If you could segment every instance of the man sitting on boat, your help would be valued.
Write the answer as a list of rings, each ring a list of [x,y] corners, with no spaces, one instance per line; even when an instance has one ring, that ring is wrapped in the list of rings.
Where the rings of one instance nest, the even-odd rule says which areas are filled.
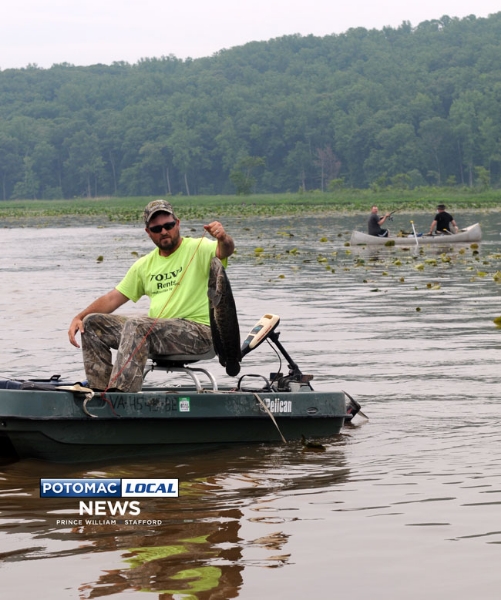
[[[95,390],[134,392],[141,391],[144,368],[149,354],[203,354],[210,350],[212,342],[207,292],[211,259],[216,256],[224,262],[234,252],[234,241],[217,220],[203,227],[216,241],[200,238],[183,238],[180,234],[180,223],[170,203],[164,200],[154,200],[147,205],[144,211],[145,231],[157,248],[134,263],[120,283],[112,290],[94,301],[71,321],[68,333],[71,345],[80,347],[75,338],[77,331],[81,333],[84,366],[89,386]],[[136,302],[145,294],[151,299],[148,316],[128,318],[124,316],[111,314],[129,300]],[[118,350],[114,366],[111,351],[112,347]]]
[[[432,236],[434,232],[437,234],[444,234],[457,233],[459,229],[452,215],[445,211],[446,207],[444,204],[439,204],[437,207],[437,212],[431,225],[429,233]]]
[[[381,228],[381,226],[391,215],[391,213],[387,213],[382,217],[378,217],[378,206],[372,206],[371,213],[369,217],[368,224],[368,234],[373,236],[384,237],[388,237],[389,233],[389,230]]]

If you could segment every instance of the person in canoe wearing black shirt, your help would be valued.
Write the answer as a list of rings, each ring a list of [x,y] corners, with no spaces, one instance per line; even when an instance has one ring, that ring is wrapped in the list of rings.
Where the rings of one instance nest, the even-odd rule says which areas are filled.
[[[436,234],[458,233],[459,229],[452,215],[445,211],[446,207],[444,204],[439,204],[437,207],[437,212],[431,225],[429,233],[431,236],[435,230]]]

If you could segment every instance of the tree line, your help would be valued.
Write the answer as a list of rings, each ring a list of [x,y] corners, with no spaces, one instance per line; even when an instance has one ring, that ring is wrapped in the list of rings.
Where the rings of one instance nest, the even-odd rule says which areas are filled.
[[[265,193],[350,188],[413,188],[425,185],[499,187],[501,175],[501,11],[487,18],[465,17],[425,21],[413,28],[407,21],[396,28],[371,29],[353,28],[342,34],[322,37],[291,35],[221,51],[208,58],[182,60],[172,56],[82,67],[62,63],[45,70],[34,65],[0,71],[0,198],[63,198],[105,196],[199,195]]]

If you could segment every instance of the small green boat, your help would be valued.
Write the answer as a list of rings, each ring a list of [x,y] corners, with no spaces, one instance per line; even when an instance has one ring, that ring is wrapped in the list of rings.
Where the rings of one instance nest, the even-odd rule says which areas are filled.
[[[234,388],[220,389],[211,373],[203,368],[194,368],[187,359],[162,361],[154,358],[148,370],[182,371],[194,382],[187,386],[145,387],[138,393],[95,392],[80,384],[65,384],[57,375],[48,380],[0,381],[0,454],[17,458],[33,458],[66,463],[175,454],[235,444],[300,442],[301,438],[325,438],[338,435],[346,419],[350,420],[360,409],[359,404],[343,391],[315,392],[310,384],[312,376],[303,374],[285,351],[275,331],[279,318],[273,315],[265,315],[252,330],[242,347],[242,354],[246,354],[266,339],[273,341],[287,359],[289,371],[288,375],[277,373],[267,377],[251,374],[241,376]],[[200,380],[202,374],[210,384],[205,387]]]

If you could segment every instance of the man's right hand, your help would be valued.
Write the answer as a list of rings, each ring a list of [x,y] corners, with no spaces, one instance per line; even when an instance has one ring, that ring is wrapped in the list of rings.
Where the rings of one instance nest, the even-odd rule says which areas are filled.
[[[77,348],[81,348],[75,337],[77,332],[84,333],[83,318],[88,315],[94,313],[102,313],[109,314],[128,301],[127,297],[117,290],[114,289],[92,302],[88,307],[73,318],[68,331],[69,342]]]
[[[77,332],[83,333],[84,331],[83,321],[79,317],[75,317],[72,321],[69,328],[68,333],[69,340],[71,344],[80,349],[80,346],[77,341],[75,335],[76,337]]]

